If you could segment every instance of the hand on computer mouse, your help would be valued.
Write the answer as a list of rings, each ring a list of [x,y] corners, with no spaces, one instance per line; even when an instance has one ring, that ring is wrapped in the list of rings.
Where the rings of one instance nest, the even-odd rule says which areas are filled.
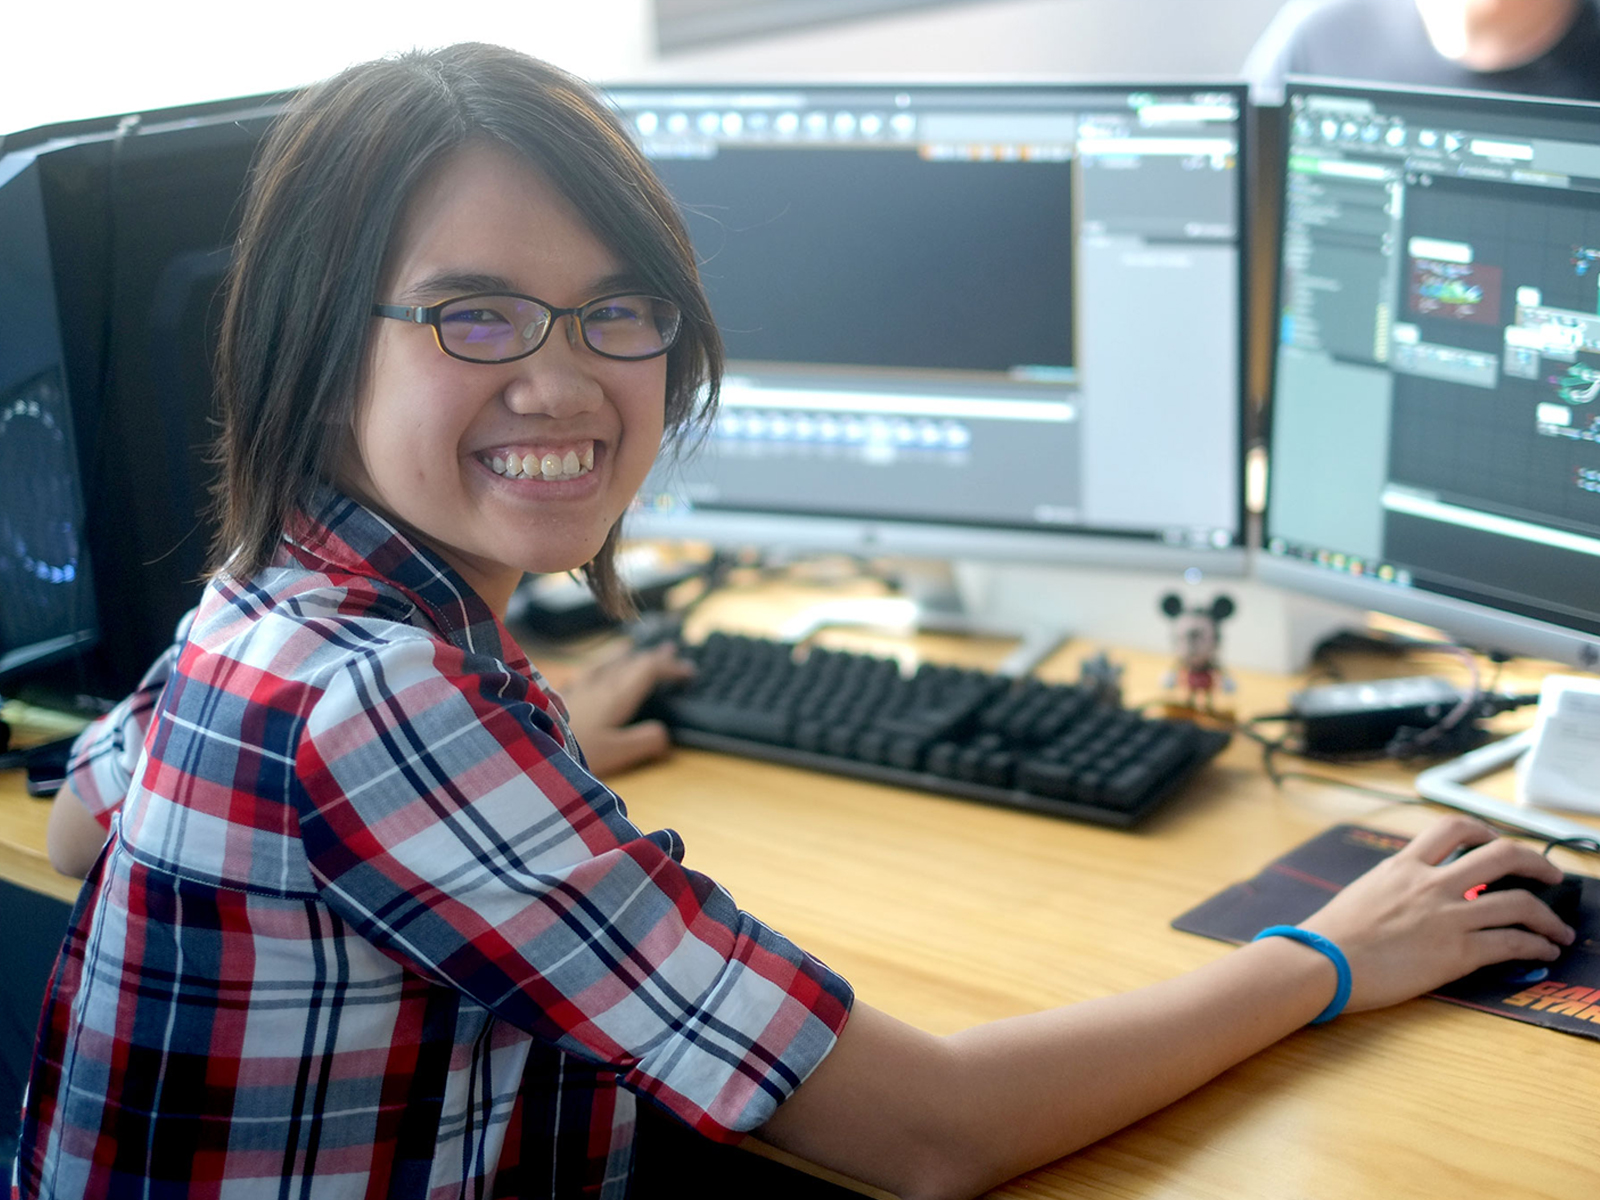
[[[1582,876],[1564,874],[1553,883],[1545,879],[1520,874],[1484,875],[1484,859],[1472,859],[1478,879],[1468,887],[1463,896],[1470,901],[1485,894],[1514,889],[1527,891],[1553,911],[1565,923],[1576,928],[1582,904]],[[1448,855],[1440,865],[1447,868],[1471,851],[1472,847],[1462,847]]]
[[[1559,867],[1529,846],[1497,836],[1481,822],[1454,816],[1431,825],[1400,850],[1349,885],[1301,926],[1329,938],[1342,949],[1351,967],[1352,988],[1348,1011],[1381,1007],[1426,992],[1489,964],[1515,959],[1554,961],[1576,933],[1528,891],[1514,888],[1468,898],[1466,893],[1485,881],[1514,874],[1554,885],[1564,877]],[[1464,845],[1472,849],[1447,863],[1453,851]]]
[[[1529,892],[1548,907],[1567,924],[1576,927],[1581,907],[1582,895],[1582,877],[1575,875],[1566,875],[1559,881],[1553,884],[1521,875],[1507,875],[1468,891],[1469,898],[1477,898],[1483,895],[1510,889],[1521,889]]]
[[[1509,889],[1519,889],[1527,892],[1550,909],[1561,920],[1575,930],[1579,930],[1582,901],[1582,878],[1577,875],[1566,875],[1561,882],[1553,884],[1521,875],[1508,875],[1484,884],[1474,886],[1466,894],[1469,899]],[[1532,983],[1547,977],[1552,966],[1566,956],[1569,947],[1563,947],[1557,959],[1548,961],[1515,959],[1489,965],[1472,973],[1475,977],[1498,983]]]

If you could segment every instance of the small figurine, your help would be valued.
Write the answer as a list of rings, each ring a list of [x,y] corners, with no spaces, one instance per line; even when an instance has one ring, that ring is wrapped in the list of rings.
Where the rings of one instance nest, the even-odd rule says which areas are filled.
[[[1083,661],[1080,668],[1079,686],[1088,690],[1097,705],[1114,709],[1122,707],[1122,685],[1123,667],[1113,662],[1102,650]]]
[[[1226,595],[1217,595],[1209,606],[1185,609],[1182,598],[1176,593],[1167,593],[1160,602],[1161,611],[1174,622],[1173,635],[1178,661],[1165,678],[1163,685],[1170,689],[1181,684],[1186,696],[1185,702],[1167,706],[1190,715],[1201,714],[1216,717],[1226,717],[1231,715],[1217,710],[1214,693],[1219,686],[1225,692],[1232,692],[1235,684],[1222,668],[1219,657],[1220,624],[1235,612],[1234,602]]]

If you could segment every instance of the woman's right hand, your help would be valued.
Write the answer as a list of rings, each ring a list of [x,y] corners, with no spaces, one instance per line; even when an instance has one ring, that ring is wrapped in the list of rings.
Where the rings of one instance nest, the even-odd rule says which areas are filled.
[[[1497,836],[1485,824],[1463,817],[1447,817],[1429,826],[1402,849],[1361,876],[1300,925],[1332,940],[1349,959],[1352,977],[1350,1012],[1382,1007],[1431,990],[1488,964],[1515,959],[1553,961],[1576,934],[1526,889],[1509,889],[1467,899],[1468,891],[1510,873],[1556,884],[1564,875],[1558,866],[1526,844]],[[1451,853],[1464,846],[1472,848],[1447,863]]]
[[[635,720],[638,710],[657,686],[690,678],[694,667],[678,656],[674,646],[664,643],[648,651],[627,650],[607,659],[565,684],[560,691],[569,711],[569,721],[594,776],[603,779],[666,754],[671,745],[667,728],[658,720]]]

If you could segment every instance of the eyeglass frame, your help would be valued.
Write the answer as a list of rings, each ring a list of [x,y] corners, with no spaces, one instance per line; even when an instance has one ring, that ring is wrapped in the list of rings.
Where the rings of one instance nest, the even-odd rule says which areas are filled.
[[[573,316],[578,328],[579,339],[586,348],[600,356],[613,361],[626,362],[648,361],[668,353],[682,332],[682,309],[676,302],[647,292],[633,291],[612,292],[592,299],[579,306],[567,308],[556,306],[535,296],[507,291],[481,291],[450,297],[431,305],[398,305],[374,303],[371,312],[375,316],[431,327],[439,350],[455,360],[482,365],[498,365],[522,360],[541,349],[562,317]],[[550,318],[538,342],[526,351],[505,358],[493,359],[471,358],[450,350],[444,343],[441,321],[443,310],[450,305],[484,297],[501,297],[531,302],[540,306],[550,313]],[[679,318],[670,338],[660,349],[644,355],[634,356],[615,355],[596,348],[587,336],[582,315],[584,311],[604,302],[628,296],[637,296],[669,304],[678,311]]]

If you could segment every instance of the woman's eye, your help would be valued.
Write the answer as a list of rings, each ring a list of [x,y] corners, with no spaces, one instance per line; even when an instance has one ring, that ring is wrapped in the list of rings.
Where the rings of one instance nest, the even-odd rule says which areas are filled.
[[[590,310],[585,316],[585,321],[593,323],[636,322],[644,319],[643,302],[629,298],[624,300],[608,301],[600,306]]]
[[[460,326],[509,326],[509,319],[497,310],[490,308],[471,308],[473,309],[453,310],[445,313],[442,318],[445,323]]]

